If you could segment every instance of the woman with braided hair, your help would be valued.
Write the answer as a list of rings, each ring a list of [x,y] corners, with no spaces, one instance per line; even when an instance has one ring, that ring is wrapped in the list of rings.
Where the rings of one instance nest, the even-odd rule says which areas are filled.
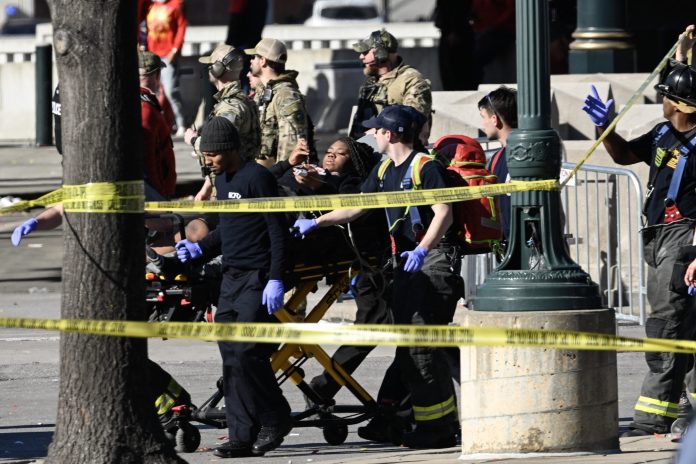
[[[320,166],[306,163],[300,164],[301,159],[310,156],[305,144],[301,139],[296,146],[288,161],[278,163],[271,168],[278,179],[279,184],[291,194],[306,195],[345,193],[360,193],[360,184],[368,175],[378,160],[377,156],[369,145],[358,142],[349,137],[341,137],[330,145],[322,159]]]
[[[341,137],[334,142],[328,149],[322,160],[322,168],[331,173],[333,176],[338,178],[337,187],[338,193],[358,193],[360,184],[366,179],[379,158],[369,145],[356,141],[349,137]]]

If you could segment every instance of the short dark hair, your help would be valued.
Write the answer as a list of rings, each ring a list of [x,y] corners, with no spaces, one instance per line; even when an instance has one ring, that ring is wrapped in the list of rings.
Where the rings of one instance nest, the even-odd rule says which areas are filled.
[[[418,134],[415,134],[413,130],[411,130],[404,133],[400,133],[392,132],[392,135],[395,143],[414,144]]]
[[[505,86],[501,86],[492,91],[482,98],[478,103],[478,108],[487,110],[490,114],[494,114],[503,120],[503,122],[512,128],[517,128],[517,90]]]
[[[266,59],[266,63],[269,68],[270,68],[277,74],[283,73],[285,70],[285,63],[282,63]]]

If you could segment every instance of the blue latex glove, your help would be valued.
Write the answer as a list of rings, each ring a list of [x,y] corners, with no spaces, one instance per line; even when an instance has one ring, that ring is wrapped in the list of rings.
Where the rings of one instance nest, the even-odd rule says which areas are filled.
[[[293,235],[296,237],[300,237],[309,233],[316,229],[318,226],[316,219],[299,219],[294,222],[293,228]]]
[[[191,260],[201,257],[203,253],[200,247],[197,243],[186,240],[178,241],[175,247],[177,252],[177,256],[180,262],[184,263]]]
[[[609,115],[614,103],[613,99],[609,99],[605,104],[599,96],[595,86],[591,84],[591,94],[586,97],[585,102],[585,106],[581,109],[588,114],[593,123],[597,126],[604,127],[609,123]]]
[[[262,304],[267,306],[268,314],[273,314],[279,310],[284,306],[284,287],[282,281],[278,280],[269,280],[263,291],[262,298]]]
[[[404,269],[406,272],[410,272],[414,273],[420,271],[424,263],[424,259],[428,253],[427,249],[419,245],[414,250],[401,253],[401,258],[406,258],[406,261],[404,265]]]
[[[15,246],[19,246],[23,237],[28,235],[36,229],[38,225],[37,219],[31,218],[16,228],[13,232],[11,238],[11,243]]]

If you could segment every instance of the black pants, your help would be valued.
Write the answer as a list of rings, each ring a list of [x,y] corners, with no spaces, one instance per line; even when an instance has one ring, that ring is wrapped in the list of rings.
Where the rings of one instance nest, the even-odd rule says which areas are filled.
[[[290,418],[290,408],[277,383],[269,358],[278,345],[254,343],[218,342],[223,362],[223,386],[225,398],[225,406],[230,440],[236,440],[246,443],[253,443],[261,426],[271,426],[288,422]],[[263,290],[267,280],[265,271],[244,271],[229,269],[223,275],[219,305],[215,317],[215,322],[275,322],[276,318],[268,314],[266,309],[261,303]]]
[[[679,248],[691,244],[694,234],[694,221],[685,220],[667,225],[649,228],[644,231],[644,255],[648,268],[647,295],[651,310],[646,322],[646,336],[652,338],[695,340],[696,336],[696,298],[678,294],[669,289],[669,284]],[[633,427],[655,433],[666,433],[677,416],[678,403],[687,372],[693,365],[693,355],[668,353],[647,352],[645,356],[649,370],[643,382],[640,395],[635,406]],[[688,390],[692,394],[695,388],[694,376],[689,376]]]
[[[464,286],[458,271],[458,260],[454,250],[434,249],[426,257],[424,265],[420,272],[410,273],[404,271],[400,268],[395,271],[392,296],[392,308],[395,324],[429,325],[434,324],[447,324],[452,321],[458,300],[462,297]],[[414,418],[418,428],[453,424],[457,423],[456,401],[451,374],[445,351],[440,348],[424,346],[397,347],[395,361],[402,379],[410,391]]]
[[[357,308],[355,323],[368,324],[386,324],[391,322],[391,316],[385,296],[388,291],[386,277],[378,270],[372,271],[365,269],[360,271],[360,276],[354,288]],[[372,350],[375,346],[340,346],[332,357],[332,362],[340,364],[347,373],[352,374]],[[334,397],[341,387],[326,371],[311,380],[311,386],[322,398],[329,399]]]

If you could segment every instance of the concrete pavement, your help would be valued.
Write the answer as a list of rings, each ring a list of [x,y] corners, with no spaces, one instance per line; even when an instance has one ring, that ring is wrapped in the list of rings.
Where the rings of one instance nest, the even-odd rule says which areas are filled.
[[[0,146],[0,197],[10,195],[16,197],[26,196],[32,198],[56,189],[60,187],[62,182],[62,157],[53,146],[41,147],[19,143],[5,143]],[[178,184],[182,188],[187,187],[192,183],[198,184],[202,181],[198,161],[191,156],[191,147],[186,145],[181,138],[174,138],[174,146]]]
[[[54,430],[57,400],[58,358],[58,334],[52,332],[0,329],[0,454],[0,463],[40,462],[45,455]],[[507,454],[462,456],[459,448],[433,451],[413,451],[391,446],[382,446],[362,441],[356,434],[357,426],[350,426],[347,442],[339,446],[330,446],[325,443],[319,429],[296,428],[279,449],[256,461],[271,464],[318,462],[330,464],[377,463],[421,463],[440,464],[461,462],[479,463],[520,461],[526,463],[669,463],[678,445],[671,442],[671,437],[642,437],[621,439],[621,453],[603,454],[568,453],[511,455]],[[152,339],[149,344],[150,355],[190,391],[195,402],[199,404],[210,395],[219,374],[219,355],[215,344],[188,340],[164,340]],[[39,293],[4,293],[0,307],[0,317],[59,318],[60,294],[55,292]],[[642,353],[618,353],[620,427],[625,427],[629,421],[645,367]],[[375,350],[357,371],[356,378],[373,395],[378,389],[382,374],[392,359],[393,349],[381,347]],[[209,451],[222,442],[224,432],[198,424],[202,437],[201,449],[195,453],[182,455],[189,463],[219,462]],[[284,385],[283,389],[294,411],[300,410],[305,406],[301,394],[292,385]],[[351,300],[334,305],[341,317],[347,317],[355,308]],[[633,326],[621,326],[620,335],[640,336],[643,329]],[[309,379],[319,371],[317,364],[311,361],[303,366]],[[342,392],[338,399],[343,404],[355,404],[355,399]],[[318,297],[313,294],[310,304]]]

